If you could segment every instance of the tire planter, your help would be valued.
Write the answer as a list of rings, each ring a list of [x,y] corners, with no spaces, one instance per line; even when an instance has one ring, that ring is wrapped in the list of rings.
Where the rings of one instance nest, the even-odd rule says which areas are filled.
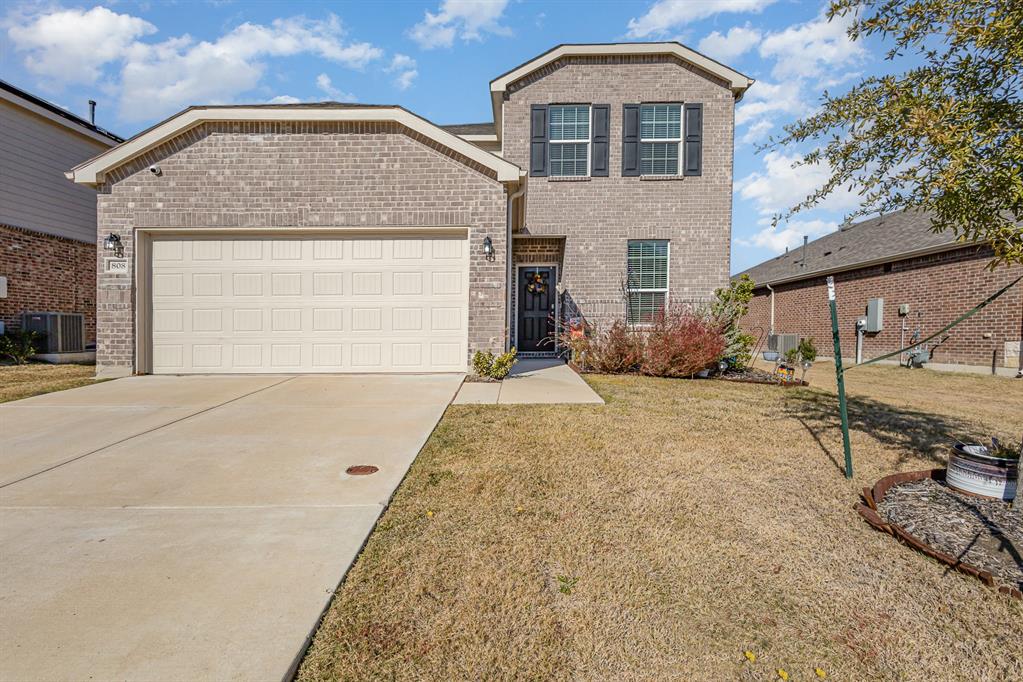
[[[876,529],[889,534],[928,556],[941,562],[960,572],[977,578],[990,587],[996,588],[994,576],[988,571],[983,570],[936,549],[925,543],[898,525],[884,520],[877,510],[877,504],[883,500],[885,495],[890,488],[899,484],[929,478],[939,481],[946,481],[946,469],[933,469],[891,475],[881,479],[871,488],[863,488],[862,494],[863,502],[856,504],[856,510],[866,522]],[[1007,585],[996,586],[999,592],[1018,599],[1023,599],[1023,592]]]
[[[1012,502],[1017,493],[1017,483],[1019,472],[1019,459],[1012,459],[987,455],[984,447],[956,443],[950,452],[946,480],[948,485],[959,492]]]

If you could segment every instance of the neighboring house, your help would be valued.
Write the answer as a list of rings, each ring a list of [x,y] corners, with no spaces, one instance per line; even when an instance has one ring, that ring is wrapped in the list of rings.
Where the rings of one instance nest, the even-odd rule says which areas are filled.
[[[59,312],[80,313],[85,316],[86,342],[95,341],[96,319],[96,194],[88,188],[69,184],[63,175],[67,169],[120,143],[122,139],[61,108],[0,80],[0,288],[0,319],[7,329],[19,329],[23,312]]]
[[[1003,266],[990,270],[993,251],[987,246],[957,242],[952,232],[934,233],[926,213],[912,212],[887,215],[856,223],[744,271],[754,280],[756,288],[745,323],[747,330],[812,337],[822,355],[834,355],[825,276],[834,275],[843,358],[855,361],[857,321],[867,317],[868,301],[881,298],[879,331],[864,330],[861,357],[868,360],[911,344],[917,330],[924,339],[1023,274],[1021,266]],[[1023,282],[948,333],[948,340],[935,348],[932,367],[953,366],[990,371],[993,365],[1002,373],[1013,374],[1020,365],[1020,343],[1023,332]]]
[[[574,316],[602,325],[627,313],[640,323],[671,302],[704,300],[728,280],[731,211],[734,106],[752,80],[677,43],[562,45],[490,82],[494,122],[440,127],[398,106],[323,104],[192,107],[67,173],[75,182],[99,189],[99,239],[120,242],[124,258],[104,259],[99,276],[100,321],[98,356],[99,373],[348,372],[464,371],[472,351],[516,346],[524,353],[553,353],[554,317]],[[620,282],[632,271],[631,306],[625,303]]]

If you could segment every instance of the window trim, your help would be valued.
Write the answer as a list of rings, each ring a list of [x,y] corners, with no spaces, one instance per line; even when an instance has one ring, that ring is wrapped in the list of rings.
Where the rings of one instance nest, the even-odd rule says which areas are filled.
[[[548,107],[547,122],[548,169],[547,178],[590,178],[591,176],[593,124],[593,103],[550,103]],[[581,140],[551,140],[551,132],[552,128],[550,110],[554,107],[579,107],[581,106],[587,107],[588,113],[588,120],[587,125],[588,135],[585,141]],[[586,151],[585,170],[585,175],[578,175],[554,174],[551,154],[554,145],[565,145],[567,144],[585,144]]]
[[[682,175],[684,168],[683,149],[682,144],[684,140],[684,102],[641,102],[640,105],[638,126],[639,126],[638,144],[639,146],[638,153],[639,175],[647,177],[674,177]],[[680,115],[679,138],[643,138],[642,133],[642,110],[644,106],[656,106],[659,105],[679,106]],[[643,157],[643,144],[650,143],[675,143],[677,151],[677,173],[643,173],[642,169]]]
[[[663,310],[667,310],[670,304],[670,291],[671,239],[640,238],[638,239],[627,239],[626,244],[626,280],[629,276],[628,269],[629,265],[628,252],[628,247],[631,242],[664,242],[666,245],[666,261],[665,284],[665,288],[629,288],[628,293],[664,293],[664,301]],[[630,310],[626,309],[626,323],[635,328],[648,328],[652,326],[653,322],[632,322],[628,319]],[[631,300],[627,305],[631,308]]]

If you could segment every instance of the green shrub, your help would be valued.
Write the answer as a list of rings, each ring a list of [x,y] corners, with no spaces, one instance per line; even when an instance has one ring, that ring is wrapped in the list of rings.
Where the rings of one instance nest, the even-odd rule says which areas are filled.
[[[729,286],[715,290],[714,299],[711,305],[711,312],[721,325],[726,344],[722,357],[732,366],[740,369],[749,365],[752,360],[752,350],[756,340],[754,336],[743,331],[740,325],[741,319],[748,313],[748,305],[753,296],[754,282],[749,276],[744,274],[739,278],[730,282]]]
[[[472,361],[473,370],[476,376],[498,380],[502,380],[508,375],[516,361],[516,349],[512,348],[511,350],[498,356],[489,351],[478,351],[474,353]]]
[[[799,354],[802,360],[802,361],[811,363],[816,361],[817,355],[817,351],[812,336],[801,340],[798,346]]]
[[[31,357],[37,353],[36,343],[40,338],[38,332],[22,330],[10,330],[0,337],[0,357],[8,357],[17,364],[25,364]]]

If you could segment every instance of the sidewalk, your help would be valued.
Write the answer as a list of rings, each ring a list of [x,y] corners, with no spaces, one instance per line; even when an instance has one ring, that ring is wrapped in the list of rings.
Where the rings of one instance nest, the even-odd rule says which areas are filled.
[[[604,402],[575,371],[559,359],[525,359],[517,362],[508,377],[500,383],[488,383],[464,382],[452,404],[600,404]]]

